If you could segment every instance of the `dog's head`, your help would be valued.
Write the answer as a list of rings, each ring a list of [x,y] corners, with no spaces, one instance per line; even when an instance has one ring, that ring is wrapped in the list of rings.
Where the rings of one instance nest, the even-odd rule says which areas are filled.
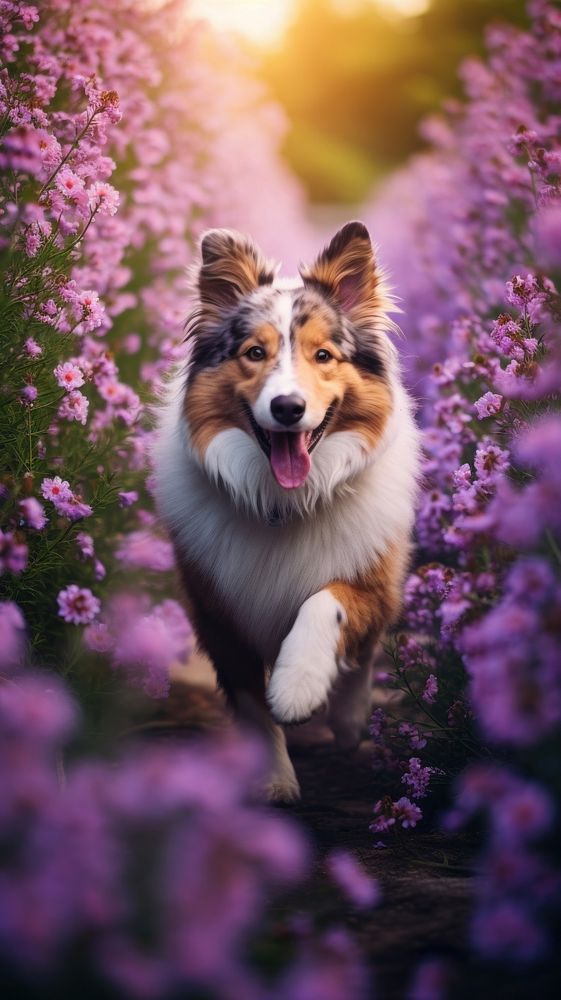
[[[368,231],[362,223],[345,224],[312,265],[300,268],[301,281],[285,284],[276,280],[276,268],[249,239],[228,230],[211,230],[201,238],[201,263],[196,280],[198,303],[188,322],[188,336],[193,338],[185,406],[192,446],[209,473],[225,482],[235,497],[260,508],[292,505],[308,508],[364,467],[379,444],[391,412],[394,350],[385,332],[391,324],[385,313],[391,304],[378,269]],[[257,502],[249,497],[264,494]]]

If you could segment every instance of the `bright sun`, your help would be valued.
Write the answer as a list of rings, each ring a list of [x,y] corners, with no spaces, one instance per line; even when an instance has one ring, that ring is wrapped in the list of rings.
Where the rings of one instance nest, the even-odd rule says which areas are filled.
[[[212,25],[220,30],[239,32],[255,42],[265,44],[274,41],[284,30],[300,0],[191,0],[190,9],[193,14],[209,21]],[[407,16],[419,14],[428,8],[430,0],[376,0],[379,5],[387,8],[400,15]],[[351,8],[357,0],[336,0],[339,6]]]

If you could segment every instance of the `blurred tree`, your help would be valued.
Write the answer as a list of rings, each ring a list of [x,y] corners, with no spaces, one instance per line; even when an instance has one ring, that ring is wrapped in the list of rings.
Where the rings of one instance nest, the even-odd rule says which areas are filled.
[[[349,9],[334,0],[299,0],[294,21],[277,47],[262,54],[262,73],[274,95],[285,108],[292,125],[286,144],[286,156],[316,202],[359,202],[374,182],[423,144],[417,130],[420,119],[437,108],[442,99],[462,91],[457,76],[458,65],[464,56],[482,53],[484,27],[497,20],[526,24],[525,0],[432,0],[425,13],[409,17],[399,16],[373,0],[358,0]]]

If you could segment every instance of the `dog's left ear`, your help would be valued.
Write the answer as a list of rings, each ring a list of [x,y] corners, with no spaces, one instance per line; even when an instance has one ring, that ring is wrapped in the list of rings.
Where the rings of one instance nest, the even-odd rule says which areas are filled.
[[[214,229],[206,232],[201,239],[201,265],[198,273],[197,282],[200,301],[203,307],[210,307],[211,311],[220,313],[234,308],[240,299],[263,285],[271,284],[275,278],[276,266],[272,261],[267,260],[251,239],[233,230],[221,229]]]
[[[369,233],[365,225],[358,221],[348,223],[337,233],[311,266],[300,266],[300,273],[305,285],[317,288],[335,301],[344,312],[351,314],[355,311],[376,305],[376,294],[378,282],[373,249]]]

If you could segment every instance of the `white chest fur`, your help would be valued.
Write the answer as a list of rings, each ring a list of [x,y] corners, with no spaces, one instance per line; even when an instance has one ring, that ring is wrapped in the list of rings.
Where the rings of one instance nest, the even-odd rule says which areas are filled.
[[[412,526],[417,474],[417,434],[406,397],[401,390],[382,444],[371,462],[355,475],[347,487],[335,491],[328,503],[317,503],[310,515],[296,515],[275,527],[259,516],[237,508],[226,488],[211,479],[191,450],[177,392],[162,414],[154,456],[157,498],[160,512],[181,551],[208,576],[232,618],[271,665],[304,600],[337,578],[350,581],[368,568],[392,541],[406,538]],[[238,443],[242,448],[248,436],[241,431],[225,431],[215,441],[226,435],[239,435]],[[267,468],[261,464],[258,471],[270,475]],[[257,452],[259,463],[269,463]],[[329,438],[318,446],[318,453]]]

